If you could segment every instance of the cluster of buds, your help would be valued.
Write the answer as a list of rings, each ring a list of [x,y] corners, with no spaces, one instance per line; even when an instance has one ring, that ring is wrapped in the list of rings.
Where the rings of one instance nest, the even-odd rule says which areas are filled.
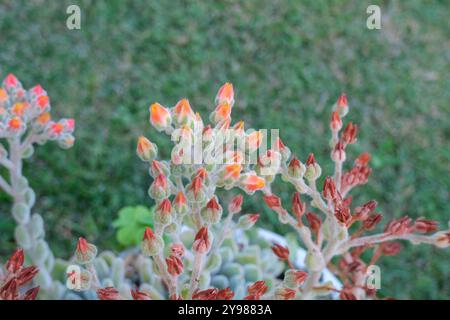
[[[50,113],[51,106],[49,97],[44,89],[39,84],[28,90],[24,89],[21,83],[13,74],[9,74],[3,81],[0,91],[0,137],[11,139],[16,138],[20,138],[23,134],[28,133],[28,139],[26,147],[31,147],[33,142],[41,144],[48,140],[56,140],[62,148],[69,148],[73,145],[74,141],[73,133],[75,124],[73,119],[52,120]]]
[[[323,171],[311,152],[304,165],[295,155],[281,164],[277,173],[286,181],[293,185],[297,191],[293,197],[291,213],[283,207],[280,198],[270,192],[270,182],[263,197],[268,207],[277,212],[280,222],[290,224],[297,232],[307,252],[304,263],[308,270],[308,275],[302,274],[300,282],[306,281],[299,298],[310,299],[324,292],[340,292],[341,299],[359,299],[376,297],[376,291],[366,286],[368,267],[376,262],[382,255],[389,256],[396,255],[402,248],[395,240],[408,240],[414,244],[425,243],[444,248],[450,245],[449,238],[450,230],[438,232],[438,222],[421,218],[414,220],[406,216],[389,222],[382,233],[370,235],[362,235],[376,228],[382,218],[382,214],[375,211],[378,203],[373,200],[352,208],[352,197],[348,194],[354,187],[367,183],[372,170],[369,166],[370,153],[363,153],[357,157],[349,171],[343,171],[346,159],[346,148],[357,141],[358,126],[350,122],[344,127],[342,118],[349,112],[347,97],[344,93],[334,105],[330,121],[331,139],[331,159],[334,164],[334,174],[325,178],[323,185],[322,192],[318,191],[317,182]],[[333,270],[342,280],[344,288],[340,290],[318,284],[320,277],[326,267]],[[272,248],[274,253],[281,261],[286,261],[292,270],[293,267],[289,259],[289,249],[277,245]],[[290,298],[296,296],[296,292],[292,292],[292,287],[287,286],[276,291],[276,298]],[[364,263],[360,255],[368,249],[373,250],[372,258],[369,263]],[[301,200],[302,193],[310,197],[311,211],[307,212],[306,203]],[[290,284],[297,271],[291,270],[285,277]],[[341,256],[340,264],[336,267],[331,264],[331,259],[337,256]],[[350,228],[355,224],[360,226],[351,229],[354,233],[350,234]],[[305,216],[307,224],[301,219]]]
[[[39,286],[33,287],[27,290],[22,287],[27,287],[34,277],[38,274],[39,270],[37,267],[33,266],[24,267],[23,264],[25,259],[23,249],[17,249],[4,266],[4,270],[0,269],[0,300],[35,300],[39,290]]]

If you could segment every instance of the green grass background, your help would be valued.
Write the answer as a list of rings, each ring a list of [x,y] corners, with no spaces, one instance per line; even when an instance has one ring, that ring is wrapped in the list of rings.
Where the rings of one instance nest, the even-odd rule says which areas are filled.
[[[237,103],[233,114],[245,120],[250,127],[279,128],[283,140],[303,160],[312,151],[327,173],[331,171],[327,146],[329,110],[339,93],[348,92],[351,112],[346,119],[359,123],[362,128],[357,145],[351,147],[350,158],[365,150],[372,152],[374,172],[370,183],[355,192],[355,202],[376,198],[387,218],[408,214],[414,217],[424,216],[439,220],[444,227],[449,219],[450,53],[449,1],[320,1],[316,0],[298,1],[256,0],[240,1],[86,1],[1,0],[0,5],[0,77],[12,71],[29,87],[40,82],[50,94],[55,115],[75,117],[76,123],[76,147],[66,152],[51,143],[39,148],[25,170],[39,198],[35,209],[46,218],[47,238],[57,255],[68,258],[79,235],[85,235],[102,249],[118,247],[111,224],[122,206],[142,204],[152,205],[146,194],[150,181],[145,166],[134,154],[136,137],[143,133],[159,144],[163,154],[168,155],[169,141],[151,129],[148,120],[148,105],[155,100],[172,106],[180,97],[188,97],[195,109],[207,114],[213,109],[213,99],[218,88],[225,80],[235,84]],[[450,251],[408,244],[400,256],[382,259],[382,294],[401,298],[449,299],[450,295]],[[13,250],[13,221],[9,213],[9,199],[0,194],[0,255],[4,257]],[[247,210],[262,212],[261,226],[283,233],[273,214],[261,205],[258,197],[247,202]],[[82,30],[72,32],[66,28],[66,9],[69,4],[78,4],[82,12]],[[369,4],[379,4],[382,9],[382,30],[366,29],[366,9]],[[275,188],[288,202],[290,191],[279,183]]]

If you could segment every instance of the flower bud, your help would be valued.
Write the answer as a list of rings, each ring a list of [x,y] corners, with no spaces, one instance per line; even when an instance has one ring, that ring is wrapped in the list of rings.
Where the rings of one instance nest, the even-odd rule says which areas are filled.
[[[16,249],[10,258],[5,265],[5,269],[10,273],[16,273],[23,266],[24,260],[24,254],[23,249],[19,248],[20,249]]]
[[[142,242],[141,243],[141,247],[142,253],[146,256],[153,256],[157,255],[162,252],[164,246],[164,242],[162,238],[154,233],[150,227],[147,227],[145,230]]]
[[[422,217],[417,219],[416,219],[413,225],[414,232],[423,233],[428,233],[433,232],[438,230],[439,223],[437,221],[429,220],[426,219]]]
[[[342,137],[343,141],[347,144],[351,144],[355,143],[357,139],[356,140],[358,130],[358,126],[353,124],[352,122],[349,122],[346,127],[342,135]]]
[[[255,213],[256,214],[247,214],[240,217],[236,226],[244,230],[247,230],[254,226],[257,221],[259,218],[259,214]]]
[[[227,287],[227,288],[219,290],[216,297],[216,300],[232,300],[233,296],[234,298],[234,294],[233,291],[229,288],[231,287]]]
[[[195,119],[195,115],[191,108],[191,107],[188,100],[186,99],[182,99],[177,103],[173,109],[173,113],[174,121],[179,125],[186,125],[190,126],[193,122]]]
[[[275,290],[274,296],[276,300],[290,300],[294,298],[296,294],[296,290],[293,290],[288,288],[282,287],[280,287]]]
[[[241,176],[240,183],[241,181],[241,187],[249,194],[253,194],[255,191],[263,189],[265,186],[265,180],[262,178],[255,175],[255,174],[251,172]]]
[[[299,192],[295,192],[294,195],[292,202],[292,210],[294,213],[300,225],[301,219],[301,218],[305,212],[306,208],[306,207],[305,203],[301,201],[300,193]]]
[[[442,248],[446,248],[450,246],[450,232],[439,232],[434,235],[433,234],[434,243],[437,247]]]
[[[183,215],[187,213],[189,209],[186,198],[183,192],[181,190],[175,197],[173,201],[172,205],[176,213],[180,215]]]
[[[345,116],[348,112],[349,107],[348,106],[347,95],[344,93],[342,93],[334,106],[333,110],[337,111],[339,115],[341,118]]]
[[[265,282],[266,281],[259,280],[261,281],[257,281],[248,287],[248,294],[250,295],[243,299],[245,299],[246,300],[257,300],[266,293],[269,288],[268,287]]]
[[[218,197],[214,196],[209,201],[206,206],[206,207],[201,210],[201,215],[205,222],[209,224],[215,224],[219,222],[221,218],[222,214],[222,209],[221,205],[217,202],[217,198]]]
[[[131,290],[131,295],[134,301],[135,300],[152,300],[150,295],[147,293],[142,291],[136,290]]]
[[[204,189],[203,180],[200,176],[195,176],[190,185],[188,186],[187,197],[190,202],[196,203],[200,203],[204,201],[205,201],[206,193]]]
[[[313,181],[320,177],[321,173],[321,168],[317,162],[315,161],[314,154],[310,153],[306,162],[306,167],[305,176],[308,180]]]
[[[0,106],[3,107],[5,105],[9,98],[8,99],[8,95],[7,93],[4,89],[0,87]]]
[[[331,154],[331,157],[334,162],[344,162],[346,158],[346,152],[345,154],[344,144],[340,140],[335,146]]]
[[[156,200],[159,200],[168,197],[170,194],[170,192],[168,184],[167,179],[164,174],[160,173],[156,178],[152,184],[149,189],[149,193],[150,197]]]
[[[159,205],[155,211],[154,219],[156,223],[160,224],[164,226],[168,226],[172,221],[172,208],[170,200],[166,197]]]
[[[284,144],[280,138],[278,138],[276,142],[276,144],[277,148],[281,155],[283,161],[287,161],[290,158],[291,154],[291,150],[286,146]]]
[[[380,246],[381,253],[386,256],[394,256],[398,254],[401,250],[402,248],[401,244],[397,242],[388,242],[386,243],[382,243]]]
[[[81,264],[85,264],[92,263],[95,258],[97,254],[97,249],[95,245],[89,243],[82,237],[81,236],[78,240],[76,250],[76,255],[77,263]]]
[[[338,113],[339,112],[333,111],[332,114],[330,122],[330,129],[333,131],[337,131],[341,130],[343,123],[342,125],[342,121]]]
[[[335,206],[334,215],[338,221],[340,223],[345,226],[348,226],[352,219],[351,213],[349,208],[341,205],[337,205],[337,203]]]
[[[224,103],[217,105],[217,106],[213,113],[211,114],[210,119],[213,123],[217,124],[221,123],[226,125],[225,126],[221,126],[224,128],[228,126],[231,113],[232,107],[229,103]]]
[[[242,210],[243,196],[240,194],[233,197],[233,198],[229,204],[228,207],[229,214],[234,214],[238,213]]]
[[[18,117],[13,117],[7,122],[8,128],[11,132],[15,133],[19,133],[25,130],[26,126],[24,122]]]
[[[162,131],[169,127],[171,124],[172,119],[169,111],[159,103],[155,103],[150,106],[150,121],[153,126],[159,131]]]
[[[161,162],[156,160],[153,160],[151,165],[150,168],[149,172],[152,177],[155,178],[159,175],[162,174],[165,176],[168,176],[170,172],[170,170],[165,162]]]
[[[239,164],[229,164],[231,165],[226,165],[223,170],[220,174],[220,178],[226,186],[227,185],[232,185],[239,180],[240,176],[241,176],[242,166]]]
[[[6,77],[3,81],[3,85],[8,91],[16,89],[22,87],[21,83],[19,81],[14,74],[11,73],[6,76]]]
[[[278,152],[271,150],[267,150],[267,152],[259,157],[258,162],[258,164],[261,168],[260,172],[262,173],[260,174],[266,176],[271,175],[275,175],[279,171],[281,164],[281,154]]]
[[[180,275],[183,271],[183,264],[181,258],[175,255],[172,255],[167,258],[166,259],[167,270],[170,275],[176,276]]]
[[[302,178],[306,170],[306,168],[304,164],[303,164],[294,156],[289,163],[288,168],[288,175],[293,178],[296,179]]]
[[[376,207],[377,206],[377,202],[375,200],[371,200],[361,206],[357,207],[354,211],[354,216],[355,220],[363,221],[367,219]]]
[[[262,140],[262,132],[260,131],[254,131],[252,132],[246,136],[245,140],[245,144],[247,149],[250,153],[255,151],[261,146]]]
[[[156,157],[157,153],[157,149],[156,145],[149,141],[146,137],[142,136],[141,135],[138,139],[137,147],[136,152],[139,157],[142,161],[148,162],[153,160]]]
[[[193,251],[197,253],[205,253],[210,250],[211,245],[210,236],[209,238],[208,229],[205,225],[197,232],[194,242],[192,246]]]
[[[226,103],[230,105],[231,107],[234,103],[234,91],[233,86],[232,84],[227,82],[218,90],[215,100],[216,104]]]
[[[328,177],[326,177],[324,184],[323,191],[322,193],[324,197],[325,198],[329,200],[334,200],[337,196],[337,192],[335,184],[332,178]]]
[[[289,260],[290,251],[289,250],[287,246],[285,247],[279,244],[276,244],[271,247],[271,248],[274,254],[281,260]]]
[[[283,283],[284,286],[291,289],[295,290],[299,289],[297,288],[302,285],[306,279],[308,275],[307,273],[302,271],[293,269],[290,269],[285,272]]]
[[[378,213],[377,213],[370,216],[365,220],[363,222],[363,228],[368,231],[373,230],[376,226],[381,220],[382,219],[382,215]]]
[[[122,300],[122,298],[120,295],[118,290],[113,287],[108,287],[100,289],[99,289],[96,291],[97,295],[100,300]]]
[[[306,219],[308,220],[310,227],[311,231],[316,233],[319,232],[322,222],[320,218],[314,213],[312,212],[308,212],[306,215]]]

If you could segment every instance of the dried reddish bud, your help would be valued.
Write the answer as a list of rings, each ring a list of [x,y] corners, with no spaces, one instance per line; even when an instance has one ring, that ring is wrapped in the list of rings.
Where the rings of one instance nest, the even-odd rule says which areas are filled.
[[[30,281],[36,276],[39,271],[39,269],[35,266],[29,266],[27,267],[22,269],[17,276],[16,281],[17,279],[17,285],[20,286]]]
[[[275,299],[280,300],[289,300],[293,299],[296,295],[296,290],[289,289],[289,288],[282,287],[275,289]]]
[[[381,220],[382,219],[382,215],[378,213],[377,213],[370,216],[365,220],[363,222],[363,228],[368,231],[371,230],[373,230],[376,226]]]
[[[267,204],[269,208],[273,209],[280,208],[281,206],[281,202],[280,198],[275,195],[271,194],[273,195],[263,195],[263,198],[266,203]]]
[[[183,271],[183,264],[181,258],[175,255],[169,256],[171,257],[166,258],[167,270],[171,275],[176,276],[180,275]]]
[[[332,178],[328,177],[325,180],[323,190],[323,195],[326,199],[330,200],[334,200],[337,196],[337,192],[335,184]]]
[[[343,132],[342,137],[343,141],[347,144],[352,144],[356,142],[356,139],[358,130],[358,126],[353,124],[352,122],[349,122]]]
[[[122,299],[118,291],[118,290],[113,287],[107,287],[105,288],[99,289],[96,291],[97,293],[98,298],[101,300],[122,300]]]
[[[233,197],[233,198],[229,204],[228,209],[229,213],[232,214],[238,213],[242,210],[243,196],[240,194]]]
[[[234,298],[234,293],[229,287],[218,291],[216,298],[216,300],[232,300],[233,296]]]
[[[26,291],[22,299],[25,300],[35,300],[39,292],[40,288],[40,286],[38,286],[33,288],[32,288]]]
[[[5,269],[9,272],[11,273],[15,273],[23,266],[24,260],[24,256],[23,249],[19,248],[20,249],[15,250],[11,257],[10,258],[5,265]]]
[[[150,296],[147,293],[139,291],[140,290],[131,290],[131,295],[134,301],[135,300],[152,300]]]
[[[227,82],[218,90],[216,97],[216,104],[226,103],[232,106],[234,103],[234,91],[233,86],[232,84]]]
[[[354,212],[354,216],[356,220],[362,221],[366,220],[369,216],[374,210],[377,206],[377,202],[374,200],[370,200],[370,201],[366,203],[359,207],[355,208]]]
[[[312,212],[308,212],[306,215],[306,219],[308,220],[310,227],[311,230],[316,233],[319,231],[322,224],[322,222],[320,218],[314,213]]]
[[[357,300],[356,296],[349,290],[351,289],[345,289],[341,291],[339,297],[342,300]]]
[[[206,227],[202,227],[197,233],[192,247],[195,252],[199,253],[203,253],[207,252],[210,248],[211,245],[208,233],[208,228]]]
[[[218,289],[214,288],[210,288],[212,289],[208,289],[200,291],[197,290],[193,295],[192,298],[194,300],[216,300],[218,293]]]
[[[431,220],[428,220],[422,217],[417,219],[416,219],[413,225],[413,230],[414,232],[423,233],[428,233],[432,232],[437,231],[439,226],[439,222]]]
[[[248,292],[249,296],[243,299],[248,300],[259,300],[261,296],[262,296],[267,292],[268,288],[268,287],[265,283],[265,281],[259,280],[261,281],[257,281],[248,287]]]
[[[333,131],[337,131],[341,130],[343,123],[342,125],[342,121],[338,113],[338,112],[334,111],[336,112],[332,112],[332,114],[330,122],[330,129]]]
[[[17,300],[19,296],[18,291],[18,286],[17,282],[15,278],[12,278],[4,284],[3,285],[0,289],[0,300]]]
[[[346,156],[345,147],[342,141],[339,141],[335,146],[331,154],[331,157],[333,161],[338,162],[343,162],[346,160]]]
[[[271,248],[274,254],[281,260],[289,260],[289,254],[290,254],[289,250],[287,246],[285,247],[279,244],[274,244]]]
[[[402,218],[389,222],[384,231],[392,235],[397,235],[397,236],[406,234],[411,232],[410,224],[412,220],[407,216],[402,217]]]
[[[306,207],[305,203],[301,201],[301,197],[299,192],[295,192],[292,201],[292,210],[294,213],[300,225],[301,223],[301,218],[304,214],[306,209]]]
[[[384,243],[380,245],[380,249],[382,254],[388,256],[392,256],[396,255],[401,251],[402,247],[400,243],[396,242],[387,242],[389,243]]]
[[[342,224],[348,226],[352,218],[351,214],[350,213],[350,208],[338,205],[336,206],[335,207],[334,214],[337,220]]]
[[[370,153],[366,152],[360,154],[355,161],[355,165],[358,166],[367,166],[371,158],[371,157]]]

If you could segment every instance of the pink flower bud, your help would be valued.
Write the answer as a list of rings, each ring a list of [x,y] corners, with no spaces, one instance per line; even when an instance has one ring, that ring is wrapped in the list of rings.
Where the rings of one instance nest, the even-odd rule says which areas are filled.
[[[410,228],[410,224],[412,220],[407,216],[405,216],[399,219],[393,220],[386,226],[384,231],[392,235],[397,235],[397,236],[406,234],[411,232],[413,230]]]
[[[324,184],[323,191],[322,193],[325,198],[329,200],[334,200],[337,196],[337,192],[335,184],[332,178],[328,177],[326,177]]]
[[[21,85],[19,81],[14,74],[11,73],[7,75],[3,82],[4,87],[8,90],[17,89],[15,88],[21,87]]]
[[[417,219],[416,219],[413,225],[413,228],[414,232],[423,233],[428,233],[433,232],[438,230],[439,223],[437,221],[429,220],[426,219],[422,217]]]
[[[82,237],[81,236],[78,240],[76,250],[76,254],[77,262],[80,264],[85,264],[92,263],[95,258],[97,254],[97,249],[95,245],[89,243]]]
[[[446,247],[450,246],[450,232],[438,232],[433,236],[434,242],[435,245],[440,248],[448,248]]]
[[[305,177],[309,180],[313,181],[320,177],[321,173],[321,168],[317,162],[315,161],[314,154],[310,153],[306,162],[306,166]]]
[[[370,216],[365,220],[363,222],[363,228],[368,231],[373,230],[376,226],[381,220],[382,219],[382,215],[378,213],[377,213]]]
[[[183,271],[183,264],[181,258],[175,255],[171,255],[170,257],[166,258],[167,269],[168,273],[174,276],[176,276],[180,275]]]
[[[342,121],[338,113],[339,112],[333,111],[332,114],[330,122],[330,129],[333,131],[337,131],[341,130],[343,123],[342,125]]]
[[[108,287],[100,289],[99,289],[96,291],[97,295],[100,300],[122,300],[122,298],[120,295],[118,290],[113,287]]]
[[[230,214],[234,214],[239,213],[242,209],[243,197],[241,194],[234,196],[230,203],[228,207],[228,210]]]
[[[292,300],[296,295],[297,290],[293,290],[288,288],[282,287],[280,287],[275,290],[274,296],[276,300]]]
[[[271,194],[273,195],[263,195],[263,198],[266,203],[267,204],[269,208],[274,209],[282,207],[280,198],[275,195]]]
[[[346,158],[345,148],[343,143],[341,142],[343,141],[339,141],[335,146],[331,154],[331,157],[334,162],[344,162]]]
[[[198,253],[205,253],[210,250],[211,245],[208,233],[208,229],[205,225],[204,227],[200,228],[195,237],[195,239],[192,247],[193,251],[197,252]]]
[[[299,225],[301,225],[301,219],[305,212],[306,208],[306,207],[305,203],[301,201],[301,197],[299,192],[295,192],[292,201],[292,210],[294,213],[297,219]]]
[[[141,243],[141,247],[142,253],[146,256],[153,256],[157,255],[162,252],[164,246],[164,242],[162,238],[154,233],[150,227],[147,227],[145,230],[142,242]]]
[[[243,230],[247,230],[254,226],[255,224],[258,220],[260,215],[256,213],[254,214],[247,214],[240,217],[238,221],[237,226],[238,228],[242,228]]]
[[[342,137],[343,141],[347,144],[352,144],[356,142],[356,139],[358,130],[358,126],[353,124],[352,122],[349,122],[344,131]]]

